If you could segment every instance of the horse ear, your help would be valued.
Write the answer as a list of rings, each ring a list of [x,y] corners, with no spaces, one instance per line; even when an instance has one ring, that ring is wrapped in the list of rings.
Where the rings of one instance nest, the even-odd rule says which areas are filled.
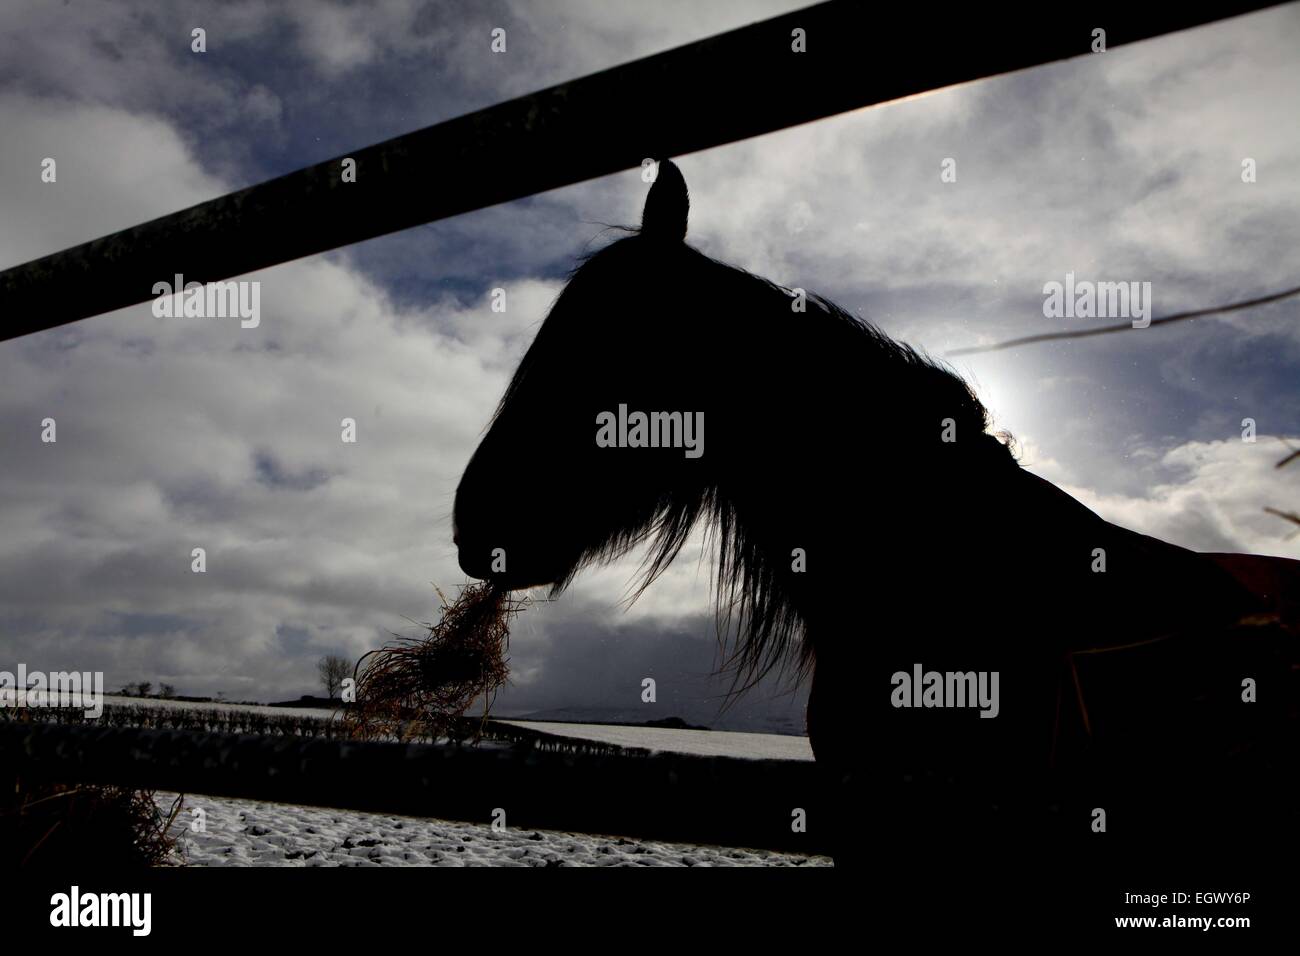
[[[658,162],[657,176],[648,193],[644,207],[641,230],[641,234],[681,242],[686,237],[689,206],[689,197],[685,180],[677,166],[671,160],[665,159]]]

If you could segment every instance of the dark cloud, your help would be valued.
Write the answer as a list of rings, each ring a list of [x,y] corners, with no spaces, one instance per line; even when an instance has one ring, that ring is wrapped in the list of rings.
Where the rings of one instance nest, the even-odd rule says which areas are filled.
[[[807,688],[797,688],[791,674],[773,674],[742,694],[733,694],[736,674],[725,668],[712,616],[701,614],[668,618],[645,618],[629,622],[609,619],[600,607],[573,601],[547,620],[544,636],[511,640],[511,665],[520,676],[500,694],[497,703],[502,713],[543,716],[553,719],[578,718],[636,722],[678,716],[689,722],[724,729],[763,729],[784,732],[803,732]],[[642,701],[644,679],[655,680],[656,702]]]
[[[330,479],[328,474],[323,468],[310,468],[293,472],[286,469],[271,452],[263,450],[254,453],[253,465],[257,481],[270,487],[299,491],[309,491],[320,486]]]

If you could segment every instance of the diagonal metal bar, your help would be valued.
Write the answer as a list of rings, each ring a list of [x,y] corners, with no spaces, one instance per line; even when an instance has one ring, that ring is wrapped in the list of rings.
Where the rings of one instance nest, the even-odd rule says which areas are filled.
[[[679,156],[874,104],[1089,53],[1094,27],[1107,30],[1107,49],[1276,5],[1278,0],[1198,2],[1137,8],[1129,2],[1038,7],[1028,23],[1023,12],[973,5],[939,12],[924,4],[885,5],[849,0],[833,0],[562,84],[352,152],[358,181],[342,183],[342,156],[0,272],[0,341],[149,300],[154,284],[183,273],[187,281],[211,282],[637,166],[647,157]],[[806,53],[791,50],[794,30],[805,31]]]

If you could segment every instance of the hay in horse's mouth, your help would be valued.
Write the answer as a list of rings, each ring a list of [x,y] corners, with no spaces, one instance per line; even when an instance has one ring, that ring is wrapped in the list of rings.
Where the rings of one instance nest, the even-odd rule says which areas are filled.
[[[349,712],[349,728],[353,737],[403,739],[416,735],[442,736],[479,696],[485,697],[484,719],[497,692],[508,678],[508,641],[510,620],[530,602],[485,582],[466,585],[453,603],[438,589],[441,605],[439,623],[428,625],[427,637],[405,638],[363,656],[357,666],[356,707]]]

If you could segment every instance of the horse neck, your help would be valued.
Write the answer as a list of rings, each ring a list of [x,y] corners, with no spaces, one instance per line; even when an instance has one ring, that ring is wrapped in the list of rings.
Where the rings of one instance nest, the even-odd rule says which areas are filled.
[[[889,454],[890,467],[871,474],[851,448],[822,446],[829,452],[814,459],[786,456],[787,466],[776,472],[771,461],[749,463],[718,491],[736,517],[742,538],[760,545],[815,648],[897,627],[910,616],[933,612],[934,603],[951,583],[969,580],[971,561],[980,561],[979,546],[1006,540],[1007,511],[1019,468],[989,435],[988,444],[977,452],[949,457],[949,466],[939,470],[925,456],[906,449]],[[806,570],[794,571],[792,549],[802,547],[806,556]]]

